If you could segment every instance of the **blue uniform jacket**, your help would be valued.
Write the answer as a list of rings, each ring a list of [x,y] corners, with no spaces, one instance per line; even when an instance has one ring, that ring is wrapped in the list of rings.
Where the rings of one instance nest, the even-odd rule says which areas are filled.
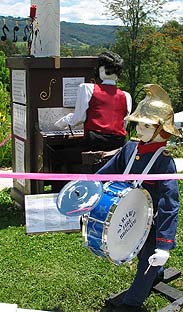
[[[167,250],[171,249],[175,247],[175,236],[178,223],[179,199],[178,181],[176,180],[148,181],[143,181],[142,186],[145,189],[149,192],[152,198],[155,218],[148,238],[149,241],[156,240],[156,248]],[[129,173],[136,174],[140,174],[148,163],[154,153],[163,143],[153,143],[143,144],[133,141],[129,141],[119,152],[100,169],[97,173],[102,174],[116,174],[123,173],[135,148],[136,144],[138,144],[138,153]],[[152,174],[165,174],[176,173],[176,167],[173,158],[165,152],[162,152],[153,165],[149,172]]]

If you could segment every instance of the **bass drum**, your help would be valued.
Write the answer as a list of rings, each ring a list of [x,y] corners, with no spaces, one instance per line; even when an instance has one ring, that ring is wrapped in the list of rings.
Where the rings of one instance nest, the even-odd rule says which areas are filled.
[[[108,259],[114,263],[119,265],[125,262],[128,262],[139,253],[145,242],[149,233],[151,227],[153,215],[153,206],[151,197],[147,190],[140,188],[133,188],[130,183],[120,182],[109,182],[104,184],[103,189],[103,194],[97,205],[91,210],[89,214],[83,216],[83,225],[82,234],[85,240],[85,245],[96,255]]]

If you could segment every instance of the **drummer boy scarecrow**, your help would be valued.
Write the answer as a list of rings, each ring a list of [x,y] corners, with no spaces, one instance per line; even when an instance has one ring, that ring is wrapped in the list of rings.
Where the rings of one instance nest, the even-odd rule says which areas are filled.
[[[130,312],[134,312],[147,311],[143,304],[145,300],[148,296],[154,283],[158,280],[163,279],[163,266],[169,258],[170,253],[170,249],[175,248],[175,239],[178,221],[179,201],[179,197],[178,184],[177,180],[152,180],[142,181],[142,187],[148,191],[152,198],[154,216],[150,232],[146,241],[138,255],[138,263],[136,275],[130,287],[118,296],[107,300],[107,304],[111,306],[111,311]],[[160,149],[159,155],[151,166],[148,174],[170,174],[176,173],[176,167],[173,159],[165,149],[167,142],[173,134],[175,136],[180,136],[179,132],[174,124],[174,114],[169,97],[163,88],[155,84],[148,84],[144,86],[146,97],[141,101],[134,112],[126,118],[126,120],[136,122],[136,129],[138,137],[140,141],[128,141],[117,154],[96,173],[102,174],[122,174],[127,166],[136,148],[136,154],[130,168],[128,173],[135,174],[141,174],[146,166],[151,162],[152,157],[157,150]]]

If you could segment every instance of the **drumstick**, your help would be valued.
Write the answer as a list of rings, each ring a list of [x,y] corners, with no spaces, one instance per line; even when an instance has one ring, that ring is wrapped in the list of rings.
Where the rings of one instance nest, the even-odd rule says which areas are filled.
[[[149,265],[144,273],[144,275],[146,275],[151,267],[153,262],[155,261],[153,260]]]

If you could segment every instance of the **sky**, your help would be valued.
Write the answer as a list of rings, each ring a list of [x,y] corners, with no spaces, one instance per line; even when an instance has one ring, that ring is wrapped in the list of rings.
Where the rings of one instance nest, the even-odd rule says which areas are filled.
[[[60,17],[61,21],[80,23],[90,24],[97,25],[120,25],[120,21],[116,19],[112,19],[105,14],[105,9],[100,0],[60,0]],[[29,16],[31,0],[0,0],[0,16],[6,16],[23,17],[25,18]],[[176,17],[177,21],[180,17],[183,17],[183,0],[170,0],[167,5],[166,5],[168,9],[176,9]]]

